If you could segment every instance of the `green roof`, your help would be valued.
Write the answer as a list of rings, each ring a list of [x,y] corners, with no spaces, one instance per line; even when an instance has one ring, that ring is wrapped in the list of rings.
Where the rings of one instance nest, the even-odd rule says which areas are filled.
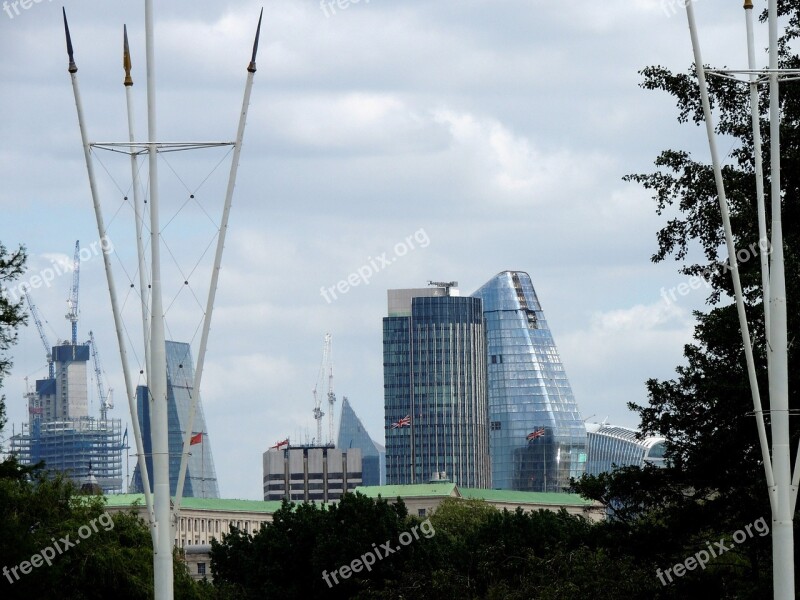
[[[281,506],[281,501],[263,501],[232,499],[193,498],[188,497],[182,500],[182,508],[189,509],[213,510],[231,512],[253,512],[270,514],[276,512]],[[124,508],[137,504],[145,506],[144,494],[105,495],[107,506]]]
[[[503,502],[515,504],[530,504],[576,506],[590,506],[594,503],[576,494],[562,493],[551,493],[491,489],[469,488],[460,488],[461,496],[466,499],[483,499],[490,502]]]
[[[438,483],[397,485],[371,486],[361,486],[357,487],[353,490],[371,498],[375,498],[380,496],[386,499],[393,499],[397,497],[427,497],[452,496],[457,488],[455,483],[449,482]]]

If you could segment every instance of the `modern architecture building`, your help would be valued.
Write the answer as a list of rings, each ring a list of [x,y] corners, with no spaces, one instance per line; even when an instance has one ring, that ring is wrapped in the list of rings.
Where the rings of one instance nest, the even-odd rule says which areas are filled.
[[[36,381],[34,389],[26,393],[29,418],[18,433],[14,427],[10,441],[10,450],[23,465],[33,465],[43,462],[46,470],[63,473],[79,486],[83,485],[91,469],[100,488],[106,493],[121,493],[123,489],[122,457],[125,444],[121,419],[98,419],[89,416],[87,365],[90,355],[90,345],[65,342],[52,348],[53,376]]]
[[[664,467],[665,438],[657,436],[645,436],[640,438],[635,430],[628,428],[604,424],[587,423],[586,427],[588,438],[588,458],[586,466],[586,473],[590,475],[598,475],[604,472],[611,472],[615,467],[634,466],[642,467],[646,464],[651,464],[658,467]]]
[[[354,448],[360,448],[362,456],[363,485],[369,486],[385,485],[385,464],[386,454],[385,447],[374,441],[366,430],[361,421],[353,409],[347,397],[343,397],[340,417],[340,421],[336,447],[342,450],[348,450]]]
[[[263,454],[263,488],[265,501],[278,501],[284,499],[296,502],[330,502],[339,500],[343,494],[363,484],[361,448],[339,449],[329,446],[306,446],[292,447],[287,445],[284,449],[271,448]]]
[[[195,395],[194,384],[194,368],[189,343],[166,341],[168,422],[170,495],[176,494],[181,459],[192,399]],[[201,401],[199,398],[192,430],[193,442],[190,450],[183,493],[183,497],[219,498],[219,490],[211,446]],[[152,447],[149,392],[147,386],[138,386],[137,391],[137,411],[142,434],[145,458],[150,478],[151,490],[153,484]],[[140,470],[136,464],[131,489],[135,493],[141,493],[143,489]]]
[[[482,300],[482,308],[486,323],[487,355],[486,360],[487,376],[490,452],[492,468],[492,487],[496,489],[521,490],[543,492],[562,492],[569,484],[570,477],[578,477],[584,473],[587,456],[587,440],[585,427],[557,349],[529,275],[520,271],[503,271],[473,293],[473,298]]]
[[[383,319],[384,388],[386,441],[386,481],[390,484],[424,483],[445,474],[445,478],[467,487],[491,487],[488,438],[485,328],[481,299],[459,296],[455,281],[441,284],[432,283],[430,288],[388,290],[388,316]]]

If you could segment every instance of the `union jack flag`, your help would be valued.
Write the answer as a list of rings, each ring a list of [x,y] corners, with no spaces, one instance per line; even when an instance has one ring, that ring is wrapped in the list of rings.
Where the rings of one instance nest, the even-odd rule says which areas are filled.
[[[526,436],[527,441],[531,441],[537,438],[541,437],[545,435],[545,431],[544,427],[541,427],[541,428],[530,433]]]
[[[405,427],[410,427],[411,423],[411,419],[410,414],[398,421],[391,424],[391,429],[395,429]]]

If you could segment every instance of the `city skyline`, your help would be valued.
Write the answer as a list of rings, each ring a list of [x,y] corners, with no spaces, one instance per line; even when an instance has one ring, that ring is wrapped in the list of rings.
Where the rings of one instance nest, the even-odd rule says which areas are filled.
[[[318,339],[327,330],[336,336],[336,386],[358,404],[365,427],[379,440],[382,424],[380,334],[372,325],[384,314],[384,291],[458,273],[462,289],[474,290],[500,269],[528,270],[548,307],[548,319],[584,416],[635,427],[639,424],[625,403],[646,401],[645,379],[671,377],[691,334],[691,309],[704,307],[705,287],[665,300],[660,293],[687,282],[674,264],[652,265],[657,231],[672,215],[656,216],[648,191],[620,180],[625,173],[649,171],[660,149],[679,146],[706,156],[705,140],[678,128],[668,96],[639,89],[639,70],[653,63],[684,71],[691,62],[682,16],[666,14],[658,3],[611,2],[605,5],[462,4],[455,11],[434,3],[359,3],[326,18],[317,3],[279,1],[267,7],[259,74],[240,173],[203,384],[206,417],[214,425],[221,490],[225,496],[258,498],[259,452],[291,432],[313,427],[311,390],[318,365]],[[0,98],[4,147],[2,203],[5,210],[0,237],[9,247],[24,241],[30,253],[28,279],[71,261],[66,251],[79,238],[86,249],[97,243],[65,61],[60,6],[39,2],[13,19],[0,12],[0,49],[6,57],[0,73],[15,91]],[[165,137],[228,139],[236,112],[241,55],[247,54],[258,5],[178,1],[160,7],[160,119]],[[121,59],[121,22],[129,23],[138,122],[142,128],[144,71],[141,17],[138,7],[124,4],[106,12],[87,4],[68,7],[92,139],[105,141],[126,137]],[[103,319],[95,329],[118,405],[110,414],[129,422],[101,260],[93,256],[82,265],[82,313]],[[27,420],[24,377],[41,378],[47,366],[34,331],[28,327],[13,350],[15,365],[4,386],[11,424]],[[114,265],[135,274],[123,196],[102,170],[101,187],[109,215],[120,214],[111,234]],[[735,10],[712,15],[713,4],[697,3],[698,20],[713,18],[720,36],[707,44],[707,62],[719,65],[741,50],[733,44],[743,25]],[[63,318],[70,277],[60,274],[34,291],[42,313],[63,339],[69,334]],[[319,292],[374,264],[372,277],[327,302]],[[173,339],[192,340],[195,322],[183,308],[168,316]],[[208,239],[174,228],[165,234],[172,245],[194,244],[200,255]],[[410,247],[405,240],[419,230],[430,240]],[[176,193],[171,207],[175,212],[185,197]],[[583,104],[584,91],[591,90],[592,104]]]

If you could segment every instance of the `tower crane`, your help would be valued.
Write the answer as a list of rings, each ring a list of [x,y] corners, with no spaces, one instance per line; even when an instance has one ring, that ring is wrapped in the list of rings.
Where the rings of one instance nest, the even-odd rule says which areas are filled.
[[[103,376],[103,371],[100,364],[99,354],[97,350],[97,346],[92,330],[89,333],[89,340],[93,362],[100,403],[101,420],[106,422],[108,410],[114,408],[113,399],[113,389],[109,388],[107,395],[102,382]]]
[[[52,353],[52,348],[43,327],[40,315],[38,310],[31,299],[27,291],[25,291],[24,296],[28,305],[29,311],[34,321],[39,334],[40,339],[45,349],[48,365],[48,374],[50,379],[54,379],[55,377],[54,365]]]
[[[328,414],[329,418],[329,443],[333,444],[334,432],[334,407],[336,400],[333,384],[333,372],[332,349],[332,336],[328,334],[327,339],[328,351],[327,355],[328,385],[327,397],[329,405],[329,410]]]
[[[323,347],[323,355],[318,377],[313,390],[314,404],[313,414],[316,421],[316,431],[317,429],[316,444],[322,444],[322,419],[325,414],[321,408],[325,375],[329,361],[331,335],[326,332]]]
[[[77,344],[78,303],[79,285],[80,259],[80,253],[79,240],[76,240],[73,262],[73,274],[71,292],[67,301],[68,311],[65,316],[71,323],[71,341],[73,346]]]

